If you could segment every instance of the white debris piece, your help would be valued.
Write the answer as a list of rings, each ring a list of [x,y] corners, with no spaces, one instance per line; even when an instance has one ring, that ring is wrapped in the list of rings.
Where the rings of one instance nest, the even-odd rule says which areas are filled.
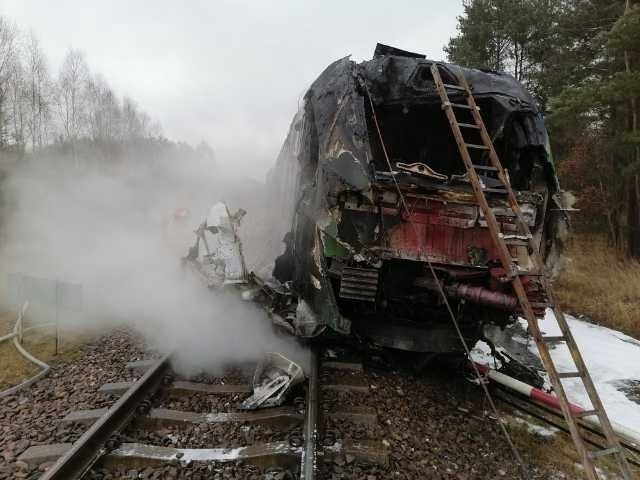
[[[213,205],[210,209],[206,219],[195,232],[197,237],[196,243],[191,249],[187,258],[206,279],[209,286],[220,286],[220,285],[246,282],[247,276],[245,262],[242,250],[242,245],[238,233],[240,222],[246,212],[241,209],[232,215],[225,203],[220,202]]]

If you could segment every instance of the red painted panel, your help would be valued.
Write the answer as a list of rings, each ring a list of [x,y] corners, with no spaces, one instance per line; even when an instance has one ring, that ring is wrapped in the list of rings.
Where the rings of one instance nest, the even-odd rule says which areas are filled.
[[[444,262],[464,265],[469,263],[469,248],[473,247],[486,249],[489,260],[497,259],[498,255],[493,245],[488,229],[477,225],[477,207],[458,204],[448,204],[432,201],[427,202],[409,199],[408,204],[411,221],[407,221],[408,215],[403,215],[404,222],[387,231],[388,247],[394,250],[401,256],[406,256],[411,258],[428,256],[433,259],[439,259]],[[509,226],[505,225],[504,231],[508,231]]]

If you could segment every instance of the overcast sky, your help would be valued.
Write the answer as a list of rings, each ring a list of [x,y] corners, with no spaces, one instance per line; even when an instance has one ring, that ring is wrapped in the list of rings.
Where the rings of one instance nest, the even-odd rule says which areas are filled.
[[[377,41],[440,59],[444,57],[442,47],[455,32],[456,16],[462,12],[461,1],[453,0],[352,1],[344,0],[303,1],[133,0],[0,0],[0,12],[16,22],[23,31],[33,30],[40,38],[52,68],[55,72],[69,46],[84,51],[93,72],[101,72],[120,95],[129,95],[162,126],[165,135],[172,139],[196,143],[204,139],[214,147],[219,163],[260,179],[275,159],[301,96],[309,85],[330,62],[350,54],[357,60],[370,59]]]

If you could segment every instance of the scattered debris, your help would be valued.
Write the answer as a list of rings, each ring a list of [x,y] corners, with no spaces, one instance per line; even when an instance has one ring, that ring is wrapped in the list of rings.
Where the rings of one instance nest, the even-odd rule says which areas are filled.
[[[190,265],[203,277],[209,287],[219,287],[223,285],[246,283],[247,279],[247,271],[241,243],[238,233],[241,220],[246,213],[242,208],[232,215],[225,203],[219,202],[212,206],[206,219],[195,232],[197,238],[195,243],[190,249],[184,260]]]
[[[281,405],[285,400],[287,394],[291,388],[304,380],[304,374],[302,368],[297,364],[278,353],[267,353],[263,359],[259,362],[254,374],[253,383],[253,394],[242,403],[241,408],[247,410],[253,410],[259,408],[267,408]]]

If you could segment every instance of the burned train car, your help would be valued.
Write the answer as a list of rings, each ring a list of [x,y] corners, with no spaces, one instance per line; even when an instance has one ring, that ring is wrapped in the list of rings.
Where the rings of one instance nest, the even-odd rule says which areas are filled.
[[[378,44],[373,59],[357,64],[348,57],[332,63],[310,87],[269,180],[274,191],[292,192],[292,222],[285,240],[286,250],[276,261],[274,276],[298,297],[296,314],[288,318],[298,335],[310,337],[330,332],[356,336],[379,346],[422,352],[455,352],[463,350],[431,271],[430,262],[457,316],[463,334],[471,346],[480,338],[485,324],[506,325],[516,317],[519,307],[502,270],[497,253],[472,190],[430,72],[431,61],[422,56]],[[549,269],[558,264],[566,223],[544,123],[534,100],[511,75],[470,69],[442,63],[442,69],[464,75],[481,110],[481,114],[540,251]],[[482,178],[488,200],[505,235],[515,231],[515,218],[504,197],[490,188],[495,181],[489,170]],[[511,252],[526,266],[531,252],[524,241]],[[540,287],[534,271],[523,279],[533,290]],[[291,183],[282,186],[284,177]]]

